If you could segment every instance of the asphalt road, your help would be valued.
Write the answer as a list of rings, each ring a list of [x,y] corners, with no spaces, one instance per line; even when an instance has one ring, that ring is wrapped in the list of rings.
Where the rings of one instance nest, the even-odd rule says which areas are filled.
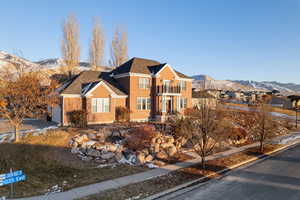
[[[297,146],[264,160],[244,168],[239,169],[232,172],[220,179],[216,179],[204,184],[200,185],[192,190],[187,192],[179,191],[172,194],[171,195],[176,197],[166,196],[160,199],[193,200],[300,200],[300,145]]]

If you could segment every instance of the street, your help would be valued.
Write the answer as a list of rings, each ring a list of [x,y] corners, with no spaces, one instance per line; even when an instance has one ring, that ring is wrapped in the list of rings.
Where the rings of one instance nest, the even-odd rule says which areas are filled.
[[[160,199],[201,200],[283,200],[300,200],[300,145],[298,144],[297,146],[264,160],[244,168],[239,169],[230,173],[222,178],[213,180],[205,184],[201,184],[197,187],[190,191],[180,191],[173,193],[168,196],[163,197]]]

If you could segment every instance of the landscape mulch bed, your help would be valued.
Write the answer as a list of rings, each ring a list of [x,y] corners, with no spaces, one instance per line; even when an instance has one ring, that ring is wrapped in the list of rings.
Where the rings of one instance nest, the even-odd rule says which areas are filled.
[[[269,152],[278,148],[283,145],[271,145],[267,144],[264,149],[264,153],[259,153],[257,148],[252,148],[247,150],[243,152],[233,154],[229,156],[221,158],[215,160],[207,161],[205,169],[203,169],[201,164],[197,164],[190,167],[181,169],[170,173],[169,174],[138,183],[129,185],[121,188],[109,190],[96,195],[92,195],[79,200],[108,200],[133,199],[141,199],[152,195],[169,189],[182,184],[213,174],[210,178],[206,178],[202,180],[204,182],[219,175],[215,173],[220,170],[225,169],[232,165],[237,164],[250,159]]]

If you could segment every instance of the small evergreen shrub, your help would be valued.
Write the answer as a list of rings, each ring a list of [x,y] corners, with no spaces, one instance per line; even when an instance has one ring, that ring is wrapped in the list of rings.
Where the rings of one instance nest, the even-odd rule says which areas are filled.
[[[116,121],[119,122],[127,122],[129,121],[129,117],[130,111],[128,108],[120,106],[118,106],[117,108],[116,106],[115,118],[116,116]]]
[[[75,127],[83,128],[86,127],[87,123],[87,114],[85,110],[74,110],[76,111],[72,111],[68,113],[69,117],[69,121],[70,121],[72,126]]]

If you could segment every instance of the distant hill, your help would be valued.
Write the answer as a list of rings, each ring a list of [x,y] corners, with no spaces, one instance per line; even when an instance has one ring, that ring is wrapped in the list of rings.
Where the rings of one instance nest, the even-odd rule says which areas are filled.
[[[274,81],[264,81],[260,82],[256,81],[234,80],[215,80],[211,77],[206,75],[196,75],[191,77],[194,79],[193,84],[193,88],[199,88],[203,89],[204,86],[206,90],[207,89],[229,90],[237,91],[238,90],[243,90],[254,91],[252,90],[261,91],[268,91],[277,90],[281,92],[281,93],[285,95],[296,94],[300,94],[300,84],[288,83],[282,83]]]
[[[209,89],[226,90],[230,90],[234,91],[241,90],[254,90],[254,88],[250,86],[246,86],[232,81],[222,80],[215,80],[211,77],[206,75],[196,75],[191,77],[195,80],[193,80],[193,88],[198,89]]]
[[[2,51],[0,51],[0,69],[5,66],[11,63],[23,65],[27,67],[28,69],[33,70],[46,70],[54,72],[58,71],[59,67],[63,65],[63,60],[61,59],[56,58],[52,58],[41,60],[36,62],[30,61],[26,59],[19,56],[15,55]],[[80,62],[78,67],[80,71],[90,70],[90,64],[87,62]],[[99,70],[106,71],[110,70],[110,68],[108,67],[100,67]]]
[[[291,94],[300,93],[300,84],[288,83],[282,83],[274,81],[261,81],[263,82],[254,81],[236,80],[232,81],[241,84],[245,86],[249,86],[257,89],[272,90],[277,90],[284,94]]]

